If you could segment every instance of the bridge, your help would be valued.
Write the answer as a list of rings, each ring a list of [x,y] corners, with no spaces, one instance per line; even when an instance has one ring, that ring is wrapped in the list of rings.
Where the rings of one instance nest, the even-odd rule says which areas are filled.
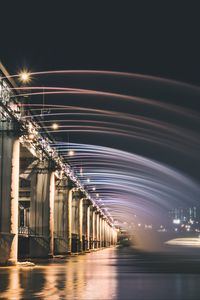
[[[68,254],[75,252],[85,252],[115,245],[117,241],[117,230],[114,226],[110,217],[101,209],[82,184],[70,165],[57,151],[52,145],[53,139],[43,127],[42,120],[34,118],[24,118],[24,116],[31,116],[31,111],[27,106],[23,106],[26,97],[19,95],[16,83],[9,75],[4,66],[0,64],[0,264],[16,264],[19,257],[42,258]]]

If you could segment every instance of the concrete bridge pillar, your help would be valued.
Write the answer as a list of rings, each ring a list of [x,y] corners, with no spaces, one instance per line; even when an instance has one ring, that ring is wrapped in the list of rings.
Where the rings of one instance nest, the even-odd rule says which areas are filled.
[[[108,238],[109,246],[111,246],[111,228],[109,224],[108,226]]]
[[[87,219],[86,224],[87,224],[86,239],[87,243],[86,244],[86,250],[88,251],[90,248],[90,227],[91,229],[90,223],[91,219],[90,221],[90,213],[91,205],[88,204],[87,211]]]
[[[102,243],[104,248],[105,246],[105,218],[103,218],[103,222],[101,223],[103,223],[102,230]]]
[[[101,243],[101,248],[105,247],[104,246],[104,231],[105,223],[104,225],[105,222],[104,217],[105,216],[101,215],[101,237],[100,235]]]
[[[105,227],[104,222],[104,218],[102,215],[101,222],[101,247],[104,247],[104,225]]]
[[[84,199],[83,202],[83,233],[84,239],[83,250],[85,251],[89,251],[90,247],[90,215],[90,201],[88,199]]]
[[[99,218],[99,247],[102,248],[102,217],[100,213]]]
[[[103,247],[106,247],[106,222],[104,217],[103,222]]]
[[[107,222],[105,222],[105,246],[108,247],[110,246],[110,239],[109,230],[109,226]]]
[[[111,227],[108,223],[108,241],[110,247],[111,245]]]
[[[112,229],[113,233],[113,245],[116,245],[117,243],[117,232],[114,228]]]
[[[49,195],[49,240],[50,238],[49,247],[49,256],[53,256],[54,252],[54,209],[55,191],[55,174],[56,173],[52,172],[50,174],[50,178]]]
[[[114,232],[113,234],[113,229],[114,228],[110,227],[110,245],[113,245],[113,236]]]
[[[49,163],[45,162],[34,172],[31,178],[31,192],[30,215],[30,257],[52,257],[54,250],[54,208],[55,186],[55,173],[49,169]]]
[[[110,227],[110,241],[112,242],[110,242],[113,247],[114,244],[114,231],[112,227]]]
[[[99,213],[100,212],[96,211],[96,248],[99,248],[100,246],[100,241],[99,236],[100,232],[99,228],[100,230],[100,224]]]
[[[83,231],[83,197],[80,191],[76,190],[75,190],[73,194],[72,203],[72,252],[81,252],[83,247],[82,243]]]
[[[3,127],[2,121],[0,124],[0,264],[16,264],[17,260],[18,238],[18,208],[19,186],[19,167],[20,147],[19,138],[15,136],[14,132],[6,131]]]
[[[69,255],[72,251],[72,205],[73,193],[73,189],[72,187],[69,191],[67,201],[67,231],[68,247],[67,247]]]
[[[64,178],[65,179],[58,179],[56,182],[55,200],[54,207],[54,253],[57,254],[64,254],[68,253],[68,234],[67,230],[68,224],[68,199],[69,193],[68,180]]]
[[[94,249],[96,248],[96,213],[94,207],[92,210],[92,246],[91,244],[93,250]]]
[[[105,221],[105,247],[108,247],[108,224],[106,220]]]
[[[94,206],[90,205],[90,226],[89,235],[90,233],[89,240],[89,248],[92,249],[93,249],[93,207]]]
[[[79,247],[78,252],[82,252],[83,250],[83,198],[81,198],[80,200],[79,198],[78,209],[78,233],[79,243]]]

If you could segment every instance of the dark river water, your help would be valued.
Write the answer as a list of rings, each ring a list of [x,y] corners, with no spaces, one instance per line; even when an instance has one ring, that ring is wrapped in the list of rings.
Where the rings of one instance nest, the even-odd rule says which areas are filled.
[[[170,254],[146,254],[137,253],[129,248],[111,248],[83,255],[73,256],[65,258],[57,258],[50,260],[45,260],[35,261],[36,266],[25,266],[19,265],[15,267],[4,267],[0,268],[0,299],[50,299],[54,300],[59,299],[89,299],[93,300],[97,299],[101,300],[114,299],[132,299],[143,300],[150,299],[154,300],[173,299],[187,300],[192,299],[200,299],[200,255]]]

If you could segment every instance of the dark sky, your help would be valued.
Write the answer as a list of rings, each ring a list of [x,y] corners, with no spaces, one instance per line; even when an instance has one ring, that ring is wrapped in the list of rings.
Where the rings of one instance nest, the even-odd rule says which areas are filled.
[[[200,23],[198,6],[190,5],[185,5],[180,1],[168,5],[163,1],[72,1],[47,1],[21,1],[4,1],[1,6],[0,59],[12,75],[16,73],[25,66],[32,71],[68,69],[84,69],[113,70],[159,76],[166,78],[174,79],[198,85],[200,84],[200,50],[199,35]],[[144,155],[163,160],[166,156],[166,161],[176,165],[178,160],[177,156],[168,156],[161,152],[155,153],[147,148]],[[144,146],[138,143],[133,146],[128,142],[126,151],[133,147],[133,151],[140,154]],[[181,161],[179,168],[195,170],[186,160],[183,166]],[[105,145],[109,142],[114,146],[114,139],[108,138],[104,137]],[[99,139],[93,139],[92,143],[99,143]],[[198,110],[200,106],[196,100],[196,107]],[[139,86],[139,93],[144,88]],[[181,93],[181,99],[183,104],[183,97]],[[199,173],[197,167],[195,173]]]
[[[153,1],[25,1],[2,1],[1,6],[1,29],[0,58],[7,67],[10,73],[14,73],[24,65],[29,66],[31,70],[58,69],[103,69],[128,71],[161,76],[199,84],[200,57],[199,28],[200,24],[197,7],[190,5],[184,5],[181,0],[166,6],[167,2]]]

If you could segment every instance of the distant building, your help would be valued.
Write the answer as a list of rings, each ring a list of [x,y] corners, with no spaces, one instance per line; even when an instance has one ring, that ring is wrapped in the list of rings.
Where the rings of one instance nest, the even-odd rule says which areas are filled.
[[[181,222],[185,221],[189,221],[190,219],[195,220],[200,220],[200,209],[194,206],[195,207],[185,208],[175,208],[169,211],[169,217],[173,220],[180,220]]]
[[[177,231],[185,231],[200,232],[200,208],[195,206],[187,208],[175,208],[169,211],[170,226],[169,230],[170,229]]]

